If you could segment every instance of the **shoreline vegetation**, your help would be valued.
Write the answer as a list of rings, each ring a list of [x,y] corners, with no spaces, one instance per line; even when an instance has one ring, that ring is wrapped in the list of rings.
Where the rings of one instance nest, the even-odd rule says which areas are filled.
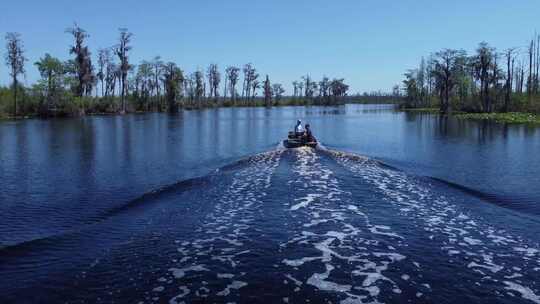
[[[213,107],[303,105],[340,105],[352,99],[348,94],[349,87],[343,78],[330,78],[325,76],[319,81],[312,79],[310,75],[305,75],[292,82],[293,92],[286,97],[284,86],[279,83],[271,83],[269,75],[261,76],[251,62],[241,67],[227,66],[224,70],[220,70],[217,64],[211,63],[206,70],[199,69],[189,74],[184,72],[176,63],[163,61],[160,56],[135,64],[130,61],[133,35],[125,28],[120,28],[117,42],[113,47],[99,48],[94,59],[87,43],[88,33],[76,24],[64,31],[73,38],[73,44],[65,47],[71,58],[65,62],[46,52],[38,61],[28,65],[21,34],[12,32],[5,35],[6,47],[4,59],[11,81],[10,87],[0,87],[0,118],[14,119],[28,117],[39,117],[43,118],[83,116],[89,114],[120,114],[142,112],[176,112],[180,109],[197,109]],[[41,78],[27,87],[20,81],[29,66],[37,69]]]
[[[462,50],[445,49],[430,55],[427,60],[422,57],[419,67],[406,72],[402,85],[395,85],[390,93],[376,92],[348,95],[349,87],[343,78],[329,78],[325,76],[317,82],[307,74],[292,82],[292,94],[285,95],[284,85],[277,83],[272,83],[269,76],[262,77],[251,62],[240,67],[228,66],[222,71],[214,62],[204,70],[200,69],[188,74],[173,62],[163,61],[160,56],[134,64],[129,60],[133,35],[125,28],[120,28],[117,42],[114,46],[97,49],[95,59],[86,43],[89,34],[76,24],[64,31],[73,38],[73,44],[65,47],[72,59],[63,61],[47,53],[32,64],[28,64],[21,34],[12,32],[6,34],[5,64],[11,79],[10,87],[0,85],[0,120],[30,118],[76,117],[87,115],[107,115],[131,113],[167,112],[174,113],[183,110],[223,107],[307,106],[311,105],[334,106],[348,103],[371,104],[397,104],[402,111],[449,114],[461,119],[489,120],[505,123],[519,123],[540,124],[540,35],[535,34],[525,48],[509,48],[500,53],[485,42],[480,43],[475,53],[469,56]],[[29,66],[39,71],[40,79],[34,83],[26,86],[19,81]]]
[[[502,123],[540,124],[540,35],[535,34],[525,47],[513,47],[500,51],[485,42],[479,44],[474,54],[468,55],[464,50],[446,49],[431,54],[427,59],[421,58],[419,67],[406,71],[402,89],[403,93],[400,109],[413,112],[449,114],[453,115],[460,119],[490,120]],[[393,90],[401,91],[399,86],[395,86]]]
[[[484,120],[493,121],[498,123],[515,124],[529,124],[540,125],[540,115],[531,113],[517,112],[503,112],[481,113],[469,113],[456,111],[452,111],[444,115],[451,115],[459,119],[478,120]],[[417,113],[436,114],[441,114],[439,107],[433,107],[431,108],[400,108],[401,111]]]

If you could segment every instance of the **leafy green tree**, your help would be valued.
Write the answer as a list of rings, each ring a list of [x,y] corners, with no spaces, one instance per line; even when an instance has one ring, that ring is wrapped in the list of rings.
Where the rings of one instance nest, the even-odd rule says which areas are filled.
[[[164,65],[164,85],[167,102],[169,106],[169,112],[178,112],[178,105],[177,100],[181,93],[181,87],[184,80],[183,73],[181,69],[177,67],[175,63],[170,62]]]
[[[420,91],[418,86],[417,75],[417,70],[408,70],[404,75],[406,80],[403,80],[403,83],[405,91],[405,107],[416,107],[420,96]]]
[[[340,79],[333,79],[330,83],[330,89],[334,99],[337,99],[338,97],[342,97],[346,96],[349,89],[349,85],[345,84],[344,79],[342,78]]]
[[[328,77],[324,76],[323,76],[322,80],[319,83],[319,96],[323,98],[326,102],[330,94],[330,81]]]
[[[40,60],[34,63],[38,69],[42,78],[47,85],[46,90],[47,104],[50,105],[53,96],[55,96],[58,89],[62,83],[62,79],[65,70],[63,62],[47,53]]]
[[[462,50],[445,49],[436,53],[435,53],[433,74],[439,94],[440,100],[440,109],[441,113],[447,113],[449,108],[449,102],[451,93],[457,82],[457,76],[459,68],[457,64],[459,58],[465,56],[465,52]]]
[[[495,49],[489,46],[486,42],[482,42],[477,49],[477,53],[473,60],[475,61],[473,63],[475,71],[475,76],[480,82],[480,97],[482,101],[482,107],[484,112],[492,112],[492,101],[490,97],[490,88],[494,82],[496,77],[497,71],[495,55]]]
[[[153,68],[152,63],[146,61],[142,61],[138,66],[136,77],[136,95],[138,99],[139,99],[141,103],[141,107],[147,105],[148,101],[150,97],[153,80]]]

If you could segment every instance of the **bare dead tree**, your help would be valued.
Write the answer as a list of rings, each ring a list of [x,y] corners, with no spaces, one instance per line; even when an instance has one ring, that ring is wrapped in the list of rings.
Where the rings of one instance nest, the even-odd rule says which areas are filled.
[[[513,69],[513,65],[514,59],[513,54],[515,50],[515,48],[511,48],[506,51],[505,55],[506,57],[507,71],[505,89],[505,98],[503,112],[507,112],[509,107],[510,99],[512,91]]]
[[[121,112],[122,114],[126,113],[126,104],[125,100],[126,90],[126,80],[128,72],[131,67],[129,63],[128,53],[132,48],[129,44],[131,41],[132,33],[128,32],[127,28],[120,28],[119,31],[120,31],[119,44],[115,48],[115,52],[118,57],[120,62],[119,67],[120,76],[121,102]]]
[[[5,60],[6,64],[10,69],[10,74],[12,78],[13,83],[14,111],[14,116],[17,116],[17,100],[18,80],[18,76],[25,73],[24,66],[25,61],[27,60],[24,55],[24,46],[19,33],[10,32],[5,35],[6,43],[6,47],[7,51],[5,55]]]
[[[153,79],[151,87],[155,92],[156,97],[156,101],[155,105],[160,106],[161,106],[161,101],[160,92],[161,90],[160,81],[165,68],[160,56],[155,56],[151,64],[152,66],[152,73]],[[170,69],[173,66],[169,66]]]
[[[66,32],[72,35],[75,43],[70,49],[70,54],[75,55],[75,71],[78,81],[75,91],[76,96],[82,97],[84,93],[88,94],[91,90],[92,83],[94,80],[92,63],[91,62],[91,54],[87,46],[84,46],[85,39],[89,37],[86,31],[76,24],[71,28],[66,29]]]
[[[111,52],[109,48],[104,48],[106,49],[99,49],[98,52],[98,69],[97,78],[101,83],[101,95],[106,97],[106,93],[104,88],[104,84],[106,77],[106,73],[107,67],[111,64],[112,60]]]
[[[264,90],[264,102],[267,107],[270,107],[272,104],[272,89],[268,75],[266,75],[266,79],[265,79],[263,88]]]
[[[285,90],[281,84],[277,83],[276,83],[272,85],[272,91],[274,98],[277,104],[282,98],[285,92]]]
[[[218,89],[221,79],[221,75],[219,71],[218,66],[217,64],[210,64],[207,71],[207,75],[210,92],[209,90],[209,96],[210,98],[214,97],[217,101],[218,95],[219,97]]]
[[[226,73],[229,83],[229,87],[230,91],[231,101],[234,102],[236,101],[236,93],[237,95],[236,89],[236,85],[238,81],[239,78],[240,68],[232,66],[230,66],[226,68]]]
[[[253,74],[250,75],[250,81],[251,89],[250,87],[251,97],[252,102],[255,98],[257,94],[257,89],[261,88],[260,87],[260,82],[258,79],[259,75],[258,73],[254,73],[255,70],[253,70]]]
[[[226,99],[227,97],[228,77],[228,73],[225,71],[224,91],[223,97]]]
[[[533,90],[533,66],[534,46],[534,39],[532,39],[530,43],[528,52],[529,58],[529,74],[527,84],[527,90],[528,100],[530,104],[532,96]]]
[[[294,81],[292,82],[293,88],[293,97],[297,97],[298,85],[298,81]]]
[[[198,70],[192,76],[194,81],[195,87],[195,96],[196,100],[198,103],[198,105],[200,105],[201,97],[205,96],[204,95],[204,74],[202,71]]]
[[[458,50],[446,49],[439,52],[435,53],[433,75],[435,79],[437,88],[439,92],[439,96],[441,101],[440,108],[441,113],[447,113],[449,108],[449,102],[450,94],[456,84],[456,63],[459,57],[465,56],[464,51]]]

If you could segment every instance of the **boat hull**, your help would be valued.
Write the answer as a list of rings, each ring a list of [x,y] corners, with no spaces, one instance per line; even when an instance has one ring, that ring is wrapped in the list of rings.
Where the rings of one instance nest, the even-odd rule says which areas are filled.
[[[304,142],[297,140],[291,139],[287,139],[283,141],[283,145],[287,148],[294,148],[305,147],[316,148],[317,146],[317,142]]]

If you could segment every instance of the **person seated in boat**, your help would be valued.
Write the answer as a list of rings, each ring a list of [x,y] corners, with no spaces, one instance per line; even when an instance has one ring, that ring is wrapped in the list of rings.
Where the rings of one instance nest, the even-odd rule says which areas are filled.
[[[315,140],[315,138],[313,137],[311,129],[309,124],[306,124],[305,126],[305,130],[303,138],[304,142],[314,142]]]
[[[294,131],[295,131],[295,135],[298,137],[300,137],[304,135],[304,129],[301,123],[301,120],[298,120]]]

